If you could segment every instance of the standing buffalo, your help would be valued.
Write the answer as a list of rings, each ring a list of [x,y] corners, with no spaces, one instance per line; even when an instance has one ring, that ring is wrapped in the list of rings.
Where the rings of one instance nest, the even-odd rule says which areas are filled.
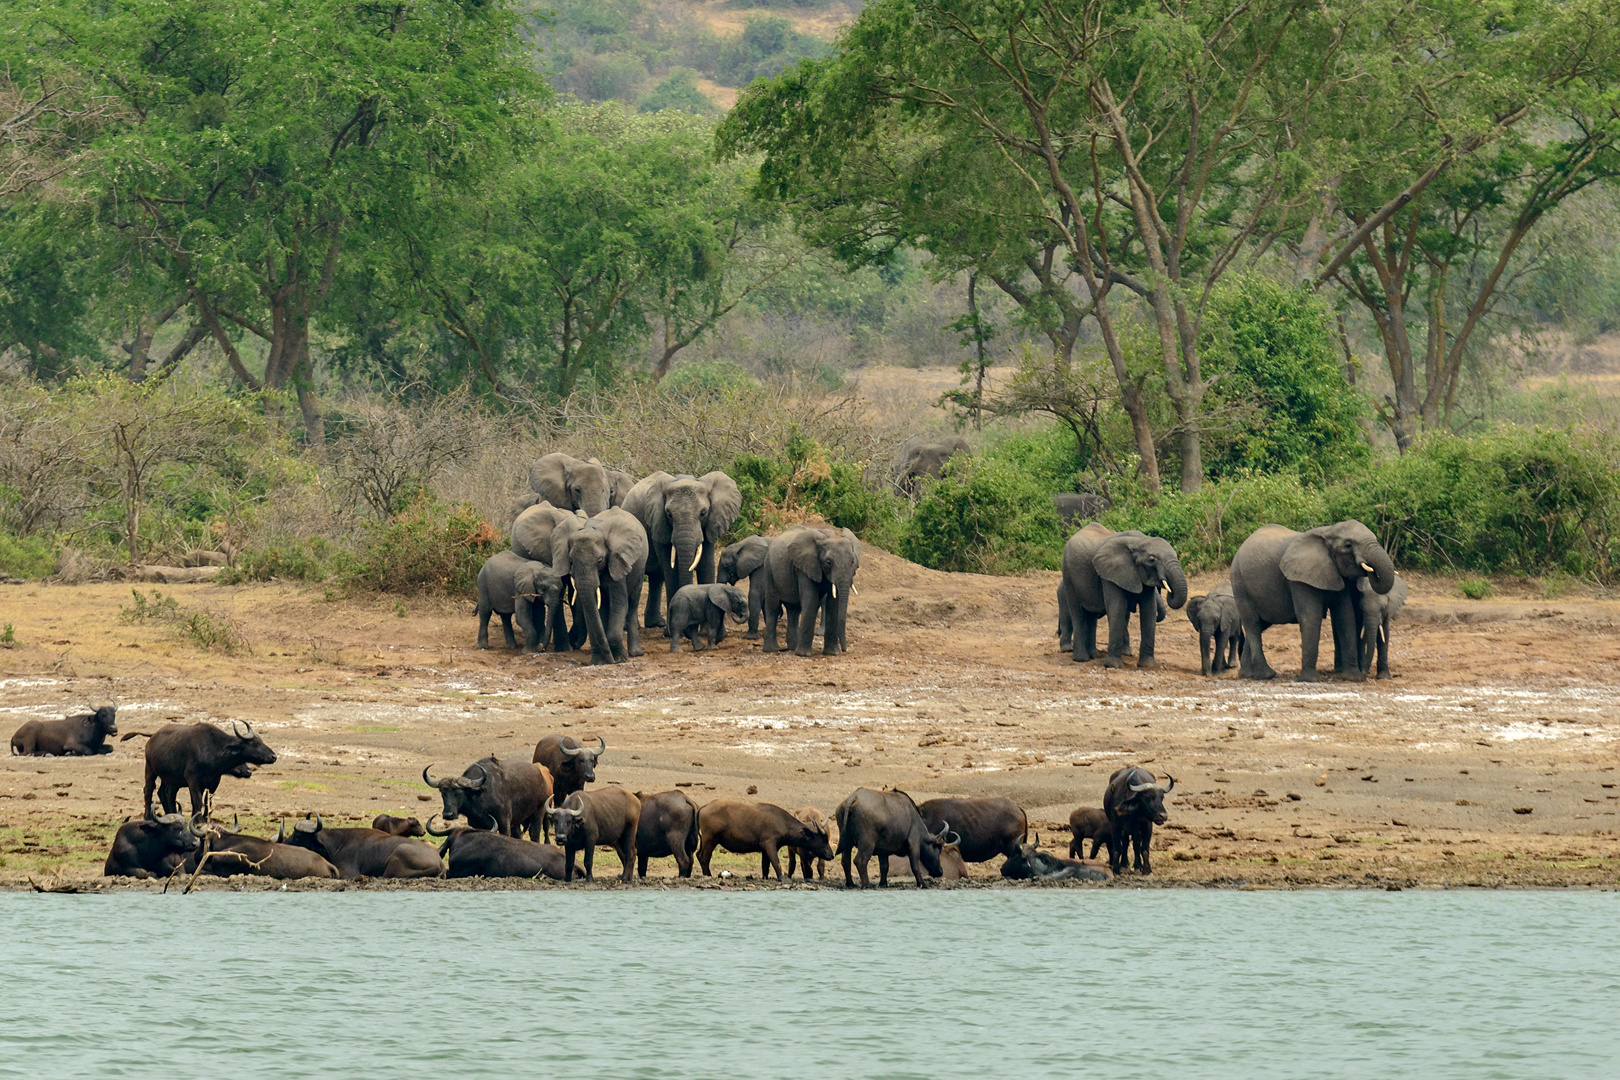
[[[641,804],[637,797],[622,787],[613,786],[588,792],[576,792],[560,805],[548,800],[546,806],[556,838],[565,853],[564,881],[573,879],[575,853],[583,851],[584,880],[592,881],[594,853],[599,845],[613,847],[623,866],[621,881],[630,881],[634,865]]]
[[[802,857],[832,858],[834,854],[829,844],[826,830],[807,824],[779,806],[767,803],[736,800],[715,800],[704,805],[700,813],[701,845],[696,856],[705,875],[709,876],[712,853],[717,845],[735,854],[759,853],[761,857],[761,878],[768,880],[773,869],[778,881],[784,880],[778,854],[782,847],[798,848]]]
[[[1125,866],[1127,841],[1134,849],[1134,867],[1143,874],[1151,873],[1149,852],[1154,824],[1163,824],[1167,819],[1163,798],[1173,789],[1175,781],[1172,776],[1168,785],[1160,785],[1152,772],[1137,766],[1128,766],[1112,773],[1105,792],[1104,809],[1111,827],[1109,846],[1110,868],[1114,873],[1122,872]]]
[[[297,820],[291,835],[287,834],[284,823],[276,841],[313,851],[334,865],[345,880],[361,877],[392,878],[443,877],[444,868],[435,849],[422,841],[393,835],[370,828],[326,828],[317,814],[313,819]]]
[[[165,813],[178,812],[178,790],[183,785],[189,789],[193,816],[204,813],[205,799],[217,792],[222,776],[250,777],[254,766],[274,764],[278,758],[246,722],[233,720],[230,733],[206,723],[189,725],[169,724],[150,735],[145,754],[145,781],[143,797],[146,818],[156,817],[152,802],[155,787]],[[133,732],[122,737],[126,740],[145,733]]]
[[[459,827],[442,830],[432,828],[430,819],[428,831],[431,835],[448,837],[439,850],[447,865],[446,876],[450,878],[482,877],[491,878],[518,877],[533,879],[543,876],[556,880],[565,880],[564,852],[550,843],[537,843],[484,830]]]
[[[802,855],[797,848],[789,847],[787,874],[791,879],[795,869],[795,860],[797,856],[802,866],[802,875],[805,880],[809,880],[811,876],[811,862],[815,862],[816,878],[825,880],[825,858],[812,858],[807,854]],[[830,833],[830,822],[827,815],[815,807],[803,807],[793,812],[794,816],[806,825],[825,834]]]
[[[870,887],[867,865],[873,854],[879,858],[880,886],[887,886],[888,855],[907,855],[918,888],[924,885],[924,870],[931,877],[942,877],[941,849],[949,840],[949,826],[931,834],[914,801],[902,791],[879,792],[860,787],[840,804],[835,814],[839,833],[837,854],[841,856],[847,887],[853,887],[850,858],[853,853],[860,875],[862,888]]]
[[[253,875],[285,880],[308,878],[336,879],[340,876],[337,868],[316,852],[301,847],[228,831],[217,825],[208,825],[203,830],[203,844],[185,861],[186,872],[197,872],[222,877]]]
[[[526,829],[531,840],[537,841],[541,838],[545,804],[552,794],[548,770],[542,765],[519,762],[505,763],[492,755],[469,766],[461,776],[432,780],[427,766],[423,770],[423,781],[440,792],[446,821],[465,815],[470,827],[495,831],[505,835],[517,837]]]
[[[18,727],[11,738],[10,748],[12,755],[33,756],[88,756],[110,754],[113,749],[104,743],[108,737],[117,735],[114,705],[99,706],[92,713],[75,715],[56,721],[28,721]]]
[[[676,861],[679,877],[691,878],[694,854],[699,846],[700,834],[700,810],[685,792],[669,791],[652,795],[636,792],[641,805],[636,841],[637,874],[645,879],[649,858],[673,857]]]
[[[930,831],[949,829],[957,834],[961,859],[969,863],[984,862],[999,856],[1012,856],[1027,836],[1028,826],[1026,813],[1009,799],[1002,797],[981,798],[939,798],[926,801],[917,807]]]
[[[1105,811],[1099,808],[1088,808],[1082,807],[1073,811],[1070,816],[1071,839],[1069,849],[1069,858],[1084,858],[1084,844],[1087,839],[1092,842],[1089,858],[1095,860],[1101,847],[1107,846],[1112,857],[1112,825]]]
[[[566,801],[568,796],[585,788],[586,784],[596,782],[595,766],[605,751],[605,740],[597,735],[598,749],[584,748],[571,736],[553,734],[542,738],[537,744],[531,761],[545,766],[549,771],[552,781],[552,795],[560,803]]]
[[[414,816],[406,817],[379,813],[372,822],[371,828],[391,835],[407,837],[418,837],[426,835],[424,827],[420,820]]]
[[[190,853],[199,848],[198,832],[186,818],[178,814],[168,814],[153,820],[128,821],[118,829],[104,867],[104,876],[125,876],[144,878],[168,874]]]

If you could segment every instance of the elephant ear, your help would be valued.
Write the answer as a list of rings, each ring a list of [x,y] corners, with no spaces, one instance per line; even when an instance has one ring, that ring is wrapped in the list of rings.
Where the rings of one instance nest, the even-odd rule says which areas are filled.
[[[750,576],[764,564],[769,548],[769,543],[760,537],[751,537],[741,543],[735,568],[739,578]],[[751,543],[756,540],[763,542]]]
[[[857,536],[849,528],[845,528],[840,531],[840,536],[851,543],[854,555],[854,564],[856,569],[860,567],[861,551],[861,545]]]
[[[1324,539],[1313,531],[1298,535],[1289,543],[1280,560],[1279,567],[1287,580],[1303,583],[1324,591],[1337,591],[1345,588],[1345,582],[1328,550]]]
[[[636,483],[625,497],[622,509],[631,514],[641,523],[651,541],[666,544],[671,541],[670,527],[665,509],[665,488],[676,478],[666,472],[660,471],[651,474]]]
[[[639,522],[631,515],[623,514],[622,518],[613,522],[609,537],[609,574],[614,581],[623,580],[639,565],[645,566],[649,548],[646,532]]]
[[[575,460],[563,453],[553,453],[542,457],[529,469],[529,480],[531,489],[540,494],[550,503],[557,506],[571,506],[566,484],[567,470]]]
[[[531,598],[539,593],[534,569],[529,566],[523,566],[516,571],[513,578],[514,592],[514,597]]]
[[[707,530],[712,537],[717,537],[725,533],[737,519],[741,505],[741,496],[739,488],[732,478],[720,471],[714,471],[698,478],[709,490],[710,506]]]
[[[551,564],[559,575],[566,575],[570,573],[569,550],[569,540],[581,523],[581,519],[571,514],[558,520],[551,533]]]
[[[623,506],[628,494],[632,490],[636,483],[635,479],[629,474],[621,471],[609,470],[608,474],[610,482],[610,505],[615,506]]]
[[[1201,626],[1200,619],[1200,613],[1207,600],[1207,596],[1194,596],[1188,600],[1185,610],[1190,623],[1196,628]]]
[[[818,534],[813,530],[805,528],[788,540],[791,561],[796,568],[818,584],[824,579],[820,559],[820,549]]]
[[[1102,578],[1111,582],[1128,593],[1139,593],[1147,584],[1134,558],[1127,534],[1114,534],[1097,547],[1092,560],[1094,569]]]

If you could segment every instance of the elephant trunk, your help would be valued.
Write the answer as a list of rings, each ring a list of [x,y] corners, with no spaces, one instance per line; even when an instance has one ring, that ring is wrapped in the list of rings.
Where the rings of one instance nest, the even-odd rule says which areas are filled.
[[[1381,595],[1389,593],[1395,582],[1395,572],[1392,559],[1382,545],[1372,541],[1358,549],[1358,559],[1364,569],[1370,565],[1371,569],[1370,575],[1373,591]]]
[[[1172,562],[1164,568],[1165,579],[1169,585],[1169,593],[1168,604],[1171,609],[1181,609],[1186,602],[1188,594],[1188,584],[1184,573],[1178,562]]]
[[[694,525],[689,527],[677,527],[673,534],[674,571],[678,585],[683,586],[694,583],[694,572],[702,552],[703,538],[702,531]]]
[[[607,637],[601,613],[600,576],[599,568],[592,564],[574,564],[572,576],[576,588],[575,615],[576,620],[583,619],[586,626],[593,654],[608,653]]]

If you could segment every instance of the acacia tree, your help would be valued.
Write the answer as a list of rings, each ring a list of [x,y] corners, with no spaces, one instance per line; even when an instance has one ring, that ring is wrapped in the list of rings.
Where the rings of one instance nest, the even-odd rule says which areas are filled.
[[[438,212],[431,195],[466,190],[478,180],[467,168],[509,137],[514,109],[545,92],[517,37],[518,17],[508,0],[358,4],[343,0],[287,0],[262,4],[183,0],[32,0],[21,18],[28,46],[91,76],[96,91],[114,100],[127,120],[102,132],[76,184],[142,259],[160,269],[173,299],[192,308],[242,384],[251,389],[296,389],[310,443],[323,443],[321,413],[313,391],[309,338],[353,256],[365,257],[390,233],[377,227]],[[261,370],[250,370],[236,343],[240,331],[259,339],[267,352]]]

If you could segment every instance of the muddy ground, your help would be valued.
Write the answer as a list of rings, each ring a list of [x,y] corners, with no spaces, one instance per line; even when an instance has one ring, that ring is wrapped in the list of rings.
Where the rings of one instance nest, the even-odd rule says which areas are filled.
[[[1454,581],[1412,578],[1412,598],[1396,630],[1392,682],[1307,684],[1200,678],[1196,634],[1178,611],[1161,626],[1157,672],[1074,664],[1055,647],[1055,573],[999,578],[932,572],[868,548],[851,608],[850,653],[837,658],[768,655],[738,634],[711,653],[672,655],[656,630],[641,660],[593,669],[584,656],[477,651],[470,601],[333,597],[319,586],[168,587],[184,609],[236,620],[250,653],[203,652],[163,622],[124,623],[130,586],[0,586],[0,622],[13,623],[16,644],[0,649],[0,737],[26,718],[56,718],[100,698],[117,698],[121,731],[150,731],[167,721],[248,719],[282,757],[248,781],[226,780],[215,811],[268,833],[276,817],[314,811],[348,824],[384,811],[425,816],[438,805],[419,778],[423,765],[457,770],[488,752],[528,759],[539,736],[556,731],[608,741],[598,779],[648,791],[681,786],[696,798],[747,797],[830,810],[855,786],[898,786],[917,796],[1005,794],[1024,806],[1045,847],[1063,848],[1070,809],[1099,804],[1109,772],[1130,761],[1176,777],[1168,825],[1156,834],[1153,878],[1124,883],[1276,886],[1620,885],[1620,668],[1620,603],[1596,596],[1543,599],[1530,589],[1479,603],[1458,597]],[[141,810],[142,741],[97,759],[0,759],[0,887],[26,887],[29,876],[93,885],[116,824]],[[1274,667],[1297,671],[1298,631],[1278,627],[1265,642]],[[754,857],[725,859],[741,881],[759,870]],[[617,864],[603,851],[598,873]]]

